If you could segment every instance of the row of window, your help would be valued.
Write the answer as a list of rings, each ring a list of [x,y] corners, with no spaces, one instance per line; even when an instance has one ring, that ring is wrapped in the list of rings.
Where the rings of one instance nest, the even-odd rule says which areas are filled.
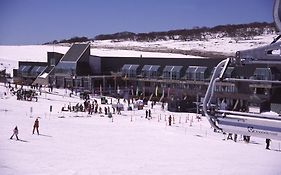
[[[159,65],[144,65],[142,69],[140,71],[139,66],[140,65],[135,65],[125,64],[122,68],[121,70],[122,76],[129,77],[135,77],[140,75],[141,76],[147,78],[156,78],[171,79],[176,80],[183,79],[195,81],[203,81],[207,79],[210,79],[212,74],[213,74],[215,67],[211,72],[208,67],[200,66],[190,66],[186,69],[185,73],[182,72],[183,66],[165,66],[163,70],[161,70],[161,66]],[[251,78],[253,79],[262,80],[273,80],[277,78],[277,76],[272,72],[271,68],[256,68],[255,72]],[[226,71],[224,76],[228,78],[232,78],[236,77],[236,73],[234,67],[228,67]]]
[[[20,66],[18,70],[18,74],[25,76],[37,76],[47,68],[46,66],[33,66],[27,65],[24,65]]]

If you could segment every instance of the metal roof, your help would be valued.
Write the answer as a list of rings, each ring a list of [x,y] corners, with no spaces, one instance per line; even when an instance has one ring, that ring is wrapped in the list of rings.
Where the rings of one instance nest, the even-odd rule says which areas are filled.
[[[186,71],[186,73],[195,73],[198,66],[189,66]]]
[[[164,70],[162,71],[165,72],[180,72],[183,67],[184,66],[165,66]]]
[[[158,71],[158,70],[160,67],[160,65],[144,65],[142,69],[142,71]]]
[[[233,71],[234,71],[234,67],[228,67],[225,72],[225,75],[224,76],[228,78],[230,78]],[[211,75],[213,75],[214,71],[216,67],[215,66],[211,72]],[[220,67],[220,71],[222,71],[222,69],[224,68]]]
[[[29,69],[32,67],[29,65],[24,65],[20,66],[18,70],[21,72],[29,72]]]
[[[35,66],[31,69],[31,73],[39,73],[43,72],[46,68],[45,66]]]
[[[89,46],[89,44],[73,44],[66,54],[62,57],[61,61],[77,62],[80,58],[81,56],[86,50]]]
[[[121,70],[123,71],[128,70],[136,70],[139,66],[140,65],[132,64],[127,64],[123,65],[123,66]]]
[[[197,66],[196,73],[205,73],[205,72],[207,69],[207,67],[201,66]]]
[[[207,67],[201,66],[189,66],[186,71],[186,73],[205,73],[205,72],[207,69]]]

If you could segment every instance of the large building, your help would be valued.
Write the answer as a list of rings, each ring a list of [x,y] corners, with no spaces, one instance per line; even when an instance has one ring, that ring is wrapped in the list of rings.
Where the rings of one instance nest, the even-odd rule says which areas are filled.
[[[73,44],[66,54],[62,54],[49,51],[46,63],[23,62],[19,62],[19,69],[15,70],[16,74],[15,79],[18,83],[51,85],[60,88],[67,88],[79,91],[87,91],[97,94],[126,97],[124,98],[136,97],[169,102],[169,110],[174,111],[195,111],[199,109],[193,104],[200,104],[205,94],[214,68],[221,60],[216,58],[159,58],[137,57],[106,57],[94,56],[90,54],[90,44]],[[263,84],[259,82],[249,82],[245,81],[233,82],[221,82],[216,87],[214,105],[225,99],[228,105],[231,110],[249,110],[254,109],[248,107],[255,107],[260,111],[269,108],[279,113],[281,109],[281,95],[280,78],[281,67],[265,65],[251,65],[246,68],[242,67],[229,67],[225,76],[231,78],[247,78],[259,80],[271,80],[271,83]]]

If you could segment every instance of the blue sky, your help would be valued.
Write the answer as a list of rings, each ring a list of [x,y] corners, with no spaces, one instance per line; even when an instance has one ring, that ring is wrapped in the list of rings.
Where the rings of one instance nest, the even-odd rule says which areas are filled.
[[[238,24],[254,22],[273,22],[272,16],[273,0],[64,0],[0,0],[0,45],[27,44],[40,44],[48,41],[66,39],[76,36],[85,36],[91,38],[99,34],[107,34],[125,31],[138,33],[142,32],[163,31],[176,29],[191,28],[195,26],[205,26],[209,27],[226,24]]]

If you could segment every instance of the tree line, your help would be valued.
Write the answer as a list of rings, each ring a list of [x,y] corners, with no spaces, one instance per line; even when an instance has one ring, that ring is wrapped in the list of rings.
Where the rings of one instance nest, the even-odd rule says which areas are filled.
[[[260,22],[253,22],[255,23],[243,24],[236,24],[220,25],[213,27],[194,27],[191,29],[181,29],[165,31],[156,32],[140,33],[136,33],[125,31],[112,34],[102,34],[98,35],[93,38],[81,37],[76,36],[69,39],[64,39],[59,41],[55,40],[50,42],[44,43],[45,44],[74,43],[79,42],[85,42],[99,40],[112,40],[117,42],[120,41],[147,41],[172,40],[190,41],[205,40],[215,38],[230,37],[236,40],[247,39],[251,39],[255,36],[257,36],[267,33],[265,34],[275,33],[275,28],[274,23]]]

